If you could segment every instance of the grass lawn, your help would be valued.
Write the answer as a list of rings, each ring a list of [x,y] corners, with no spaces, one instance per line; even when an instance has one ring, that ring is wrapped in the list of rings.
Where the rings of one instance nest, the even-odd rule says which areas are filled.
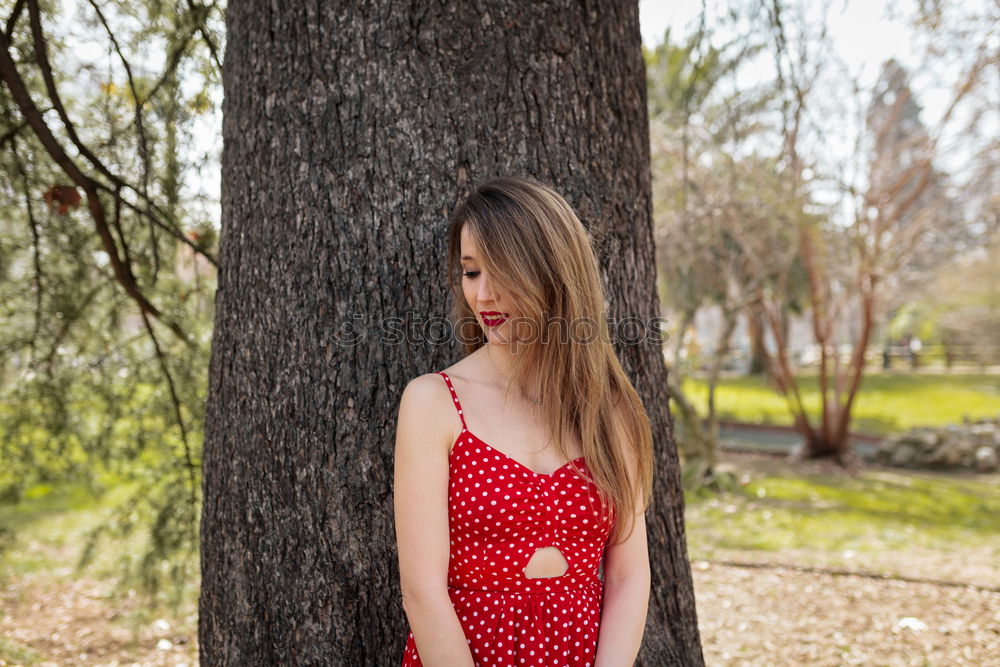
[[[1000,374],[928,374],[886,373],[865,376],[853,409],[852,432],[887,435],[919,426],[935,426],[961,422],[964,417],[976,418],[1000,415]],[[764,377],[735,377],[722,379],[717,390],[717,405],[721,418],[754,423],[788,425],[792,423],[785,399],[770,387]],[[817,376],[800,376],[800,388],[808,413],[815,418],[819,415],[819,396]],[[706,383],[699,379],[685,379],[684,388],[700,411],[706,409]]]
[[[758,457],[764,464],[741,478],[741,484],[725,493],[713,493],[703,490],[686,494],[688,543],[692,558],[709,558],[718,550],[777,552],[786,550],[856,554],[896,554],[912,549],[956,554],[967,548],[987,546],[1000,557],[1000,486],[995,475],[989,478],[895,470],[890,468],[868,468],[853,476],[819,464],[817,471],[806,473],[776,459]]]

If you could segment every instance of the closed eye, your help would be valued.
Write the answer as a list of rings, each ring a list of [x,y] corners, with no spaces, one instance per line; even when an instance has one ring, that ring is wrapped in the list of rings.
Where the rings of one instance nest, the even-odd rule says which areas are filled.
[[[462,273],[463,278],[464,277],[473,278],[479,275],[480,271],[466,271]]]

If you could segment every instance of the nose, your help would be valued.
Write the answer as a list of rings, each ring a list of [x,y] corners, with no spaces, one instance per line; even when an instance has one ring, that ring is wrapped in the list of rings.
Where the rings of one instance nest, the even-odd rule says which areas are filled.
[[[477,288],[477,300],[481,303],[489,303],[494,301],[494,295],[489,278],[485,272],[481,272]]]

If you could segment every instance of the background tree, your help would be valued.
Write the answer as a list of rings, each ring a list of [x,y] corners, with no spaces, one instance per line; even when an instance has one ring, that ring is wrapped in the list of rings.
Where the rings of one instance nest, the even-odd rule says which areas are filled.
[[[955,112],[951,131],[939,140],[938,154],[947,160],[947,204],[930,224],[922,243],[917,244],[914,260],[907,262],[901,275],[889,277],[902,294],[885,303],[891,325],[899,325],[917,309],[924,312],[924,337],[942,345],[946,364],[961,359],[985,364],[997,359],[993,337],[985,333],[991,319],[982,309],[995,286],[990,283],[988,270],[980,274],[984,280],[959,282],[957,276],[972,276],[971,267],[981,267],[994,251],[1000,220],[1000,137],[995,129],[1000,120],[1000,71],[992,29],[1000,18],[1000,10],[995,3],[943,1],[917,3],[916,11],[901,15],[898,7],[894,11],[913,28],[913,39],[924,55],[924,72],[938,73],[944,63],[970,68],[992,49],[993,57],[974,86],[968,89]],[[954,295],[946,291],[962,286]]]
[[[867,353],[887,276],[899,270],[912,255],[915,244],[926,235],[928,221],[936,219],[936,206],[929,206],[927,199],[938,201],[931,192],[934,158],[938,156],[942,137],[960,103],[980,84],[988,64],[996,61],[995,50],[984,43],[952,88],[949,104],[941,119],[925,134],[913,126],[913,114],[899,118],[909,96],[893,96],[893,111],[880,113],[879,97],[894,86],[902,91],[902,80],[891,72],[869,95],[876,100],[867,126],[860,124],[854,157],[869,168],[843,171],[834,178],[852,211],[850,220],[840,224],[833,205],[817,216],[814,198],[818,186],[806,177],[815,167],[803,155],[806,133],[811,131],[808,111],[815,103],[815,88],[829,62],[825,20],[810,18],[807,3],[766,3],[766,18],[772,38],[774,64],[783,94],[781,109],[784,169],[790,201],[803,201],[797,246],[808,279],[811,331],[819,350],[819,383],[821,406],[819,424],[812,424],[804,408],[795,372],[789,360],[779,318],[769,314],[768,323],[777,348],[769,367],[779,389],[788,397],[795,423],[805,439],[804,456],[830,456],[845,463],[851,459],[849,432],[851,411],[863,377]],[[853,309],[856,326],[842,335],[850,342],[850,357],[843,362],[839,353],[837,324]],[[776,290],[765,308],[775,314],[785,296]]]
[[[935,164],[956,109],[980,89],[995,49],[983,35],[952,90],[949,108],[933,127],[924,125],[903,68],[890,61],[871,90],[839,74],[843,68],[828,36],[826,17],[831,8],[805,2],[763,2],[750,7],[725,2],[703,7],[694,35],[684,47],[665,48],[649,71],[674,84],[657,96],[652,131],[657,144],[673,148],[653,152],[658,173],[677,175],[663,179],[666,206],[662,236],[677,242],[665,245],[660,261],[680,317],[678,347],[694,313],[706,302],[715,302],[723,313],[718,350],[725,350],[736,310],[728,305],[741,302],[756,353],[765,357],[772,384],[785,396],[795,424],[806,442],[802,454],[849,460],[849,425],[854,399],[860,387],[867,353],[888,288],[904,301],[930,270],[975,238],[950,196],[947,178]],[[742,59],[726,69],[761,80],[761,71],[771,71],[763,86],[774,91],[756,111],[749,129],[733,131],[734,124],[713,125],[713,117],[738,118],[731,99],[714,116],[711,92],[720,59],[710,40],[714,30],[732,36],[734,44],[753,44],[745,35],[767,35],[769,60],[754,57],[758,50],[745,45]],[[821,411],[816,423],[808,416],[788,335],[789,312],[807,312],[817,350]],[[833,130],[825,117],[852,118],[844,99],[869,109],[855,125],[847,121],[855,148],[831,159],[829,138]],[[708,428],[693,428],[693,441],[711,443],[711,408],[718,358],[708,364],[709,410]],[[682,414],[693,415],[691,404],[671,385]],[[753,184],[741,206],[737,178]],[[847,86],[854,90],[853,97],[823,94]],[[697,161],[687,158],[693,142],[707,136],[696,147]],[[751,160],[757,160],[752,168],[728,168]],[[745,294],[734,301],[734,284]],[[846,344],[853,351],[845,358],[840,352]],[[989,25],[979,17],[969,25]],[[671,120],[673,132],[659,126]],[[779,145],[777,154],[765,147]]]
[[[913,29],[914,40],[923,52],[927,70],[938,73],[946,63],[956,63],[971,73],[980,65],[983,73],[965,93],[955,114],[955,124],[940,149],[942,154],[952,157],[947,169],[955,194],[954,199],[963,203],[961,221],[966,231],[972,233],[979,244],[989,243],[1000,226],[1000,136],[995,130],[1000,119],[1000,61],[997,57],[996,26],[1000,18],[1000,7],[988,0],[961,2],[954,0],[937,0],[916,2],[916,11],[900,15]],[[903,8],[892,5],[897,16]]]
[[[699,150],[704,143],[691,122],[692,115],[698,114],[729,66],[722,62],[721,50],[712,47],[703,29],[699,29],[681,44],[672,44],[670,30],[666,32],[662,43],[645,52],[654,191],[654,225],[657,248],[658,281],[662,299],[671,306],[679,322],[674,328],[668,392],[682,419],[683,431],[679,441],[685,457],[685,475],[698,483],[711,475],[715,449],[711,439],[711,432],[683,390],[680,360],[686,333],[697,313],[718,289],[714,264],[710,261],[716,238],[692,210],[696,207],[694,183],[705,184],[692,175],[691,147],[694,140]]]
[[[770,80],[754,85],[738,85],[734,76],[753,61],[765,47],[750,34],[739,33],[720,47],[713,46],[714,36],[707,27],[703,23],[681,44],[671,43],[669,31],[662,43],[647,52],[647,73],[650,101],[655,222],[662,298],[677,319],[669,357],[672,365],[668,388],[683,422],[682,444],[686,478],[694,484],[713,482],[720,425],[715,407],[716,387],[729,356],[733,334],[741,315],[747,322],[760,320],[762,299],[777,285],[790,298],[778,313],[783,326],[787,310],[801,308],[796,299],[804,295],[804,281],[794,244],[787,240],[794,226],[787,210],[785,184],[774,156],[768,153],[768,112],[775,102],[776,88]],[[695,359],[682,356],[685,335],[697,315],[711,307],[720,315],[713,347]],[[707,408],[702,416],[683,387],[684,376],[703,371],[707,387]],[[764,340],[762,329],[753,348],[759,352]]]
[[[522,3],[507,0],[482,9],[464,3],[404,8],[384,2],[346,14],[331,6],[288,1],[277,14],[264,2],[242,2],[229,7],[224,83],[223,224],[205,442],[200,645],[204,664],[312,663],[397,664],[405,637],[391,524],[391,480],[394,407],[407,380],[454,361],[459,345],[432,345],[423,319],[448,313],[442,265],[447,213],[476,182],[499,173],[526,173],[550,182],[567,197],[600,244],[611,319],[657,316],[650,205],[646,101],[637,4],[586,6],[575,3]],[[649,411],[655,436],[657,475],[649,521],[653,590],[642,665],[698,665],[701,657],[683,525],[683,501],[664,388],[666,377],[658,339],[618,345],[619,353]],[[398,318],[407,336],[380,336],[386,318]]]
[[[957,218],[956,211],[947,193],[948,185],[945,175],[931,162],[924,168],[926,147],[930,145],[931,136],[921,117],[921,108],[912,89],[906,68],[893,59],[883,62],[881,74],[872,91],[865,122],[868,136],[868,186],[874,198],[881,200],[891,198],[912,202],[900,210],[888,232],[893,237],[890,247],[899,257],[886,275],[887,290],[892,296],[885,304],[889,311],[916,297],[929,272],[970,244],[970,235]]]

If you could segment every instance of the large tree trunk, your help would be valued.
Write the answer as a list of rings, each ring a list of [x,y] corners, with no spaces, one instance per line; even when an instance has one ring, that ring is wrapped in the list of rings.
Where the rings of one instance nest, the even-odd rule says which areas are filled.
[[[636,3],[431,2],[421,9],[384,0],[351,8],[292,0],[280,3],[233,0],[227,10],[228,46],[224,69],[223,223],[205,444],[200,637],[203,664],[292,664],[398,665],[407,628],[399,596],[392,517],[391,478],[396,405],[407,380],[446,366],[460,353],[458,344],[436,345],[426,338],[379,338],[382,318],[398,317],[417,324],[447,314],[446,278],[442,269],[447,215],[462,194],[485,177],[506,173],[534,175],[564,193],[599,240],[612,318],[656,316],[645,83]],[[641,663],[648,666],[702,664],[683,524],[683,497],[667,405],[665,369],[659,343],[619,346],[620,355],[649,411],[657,449],[655,499],[648,518],[654,589]]]

